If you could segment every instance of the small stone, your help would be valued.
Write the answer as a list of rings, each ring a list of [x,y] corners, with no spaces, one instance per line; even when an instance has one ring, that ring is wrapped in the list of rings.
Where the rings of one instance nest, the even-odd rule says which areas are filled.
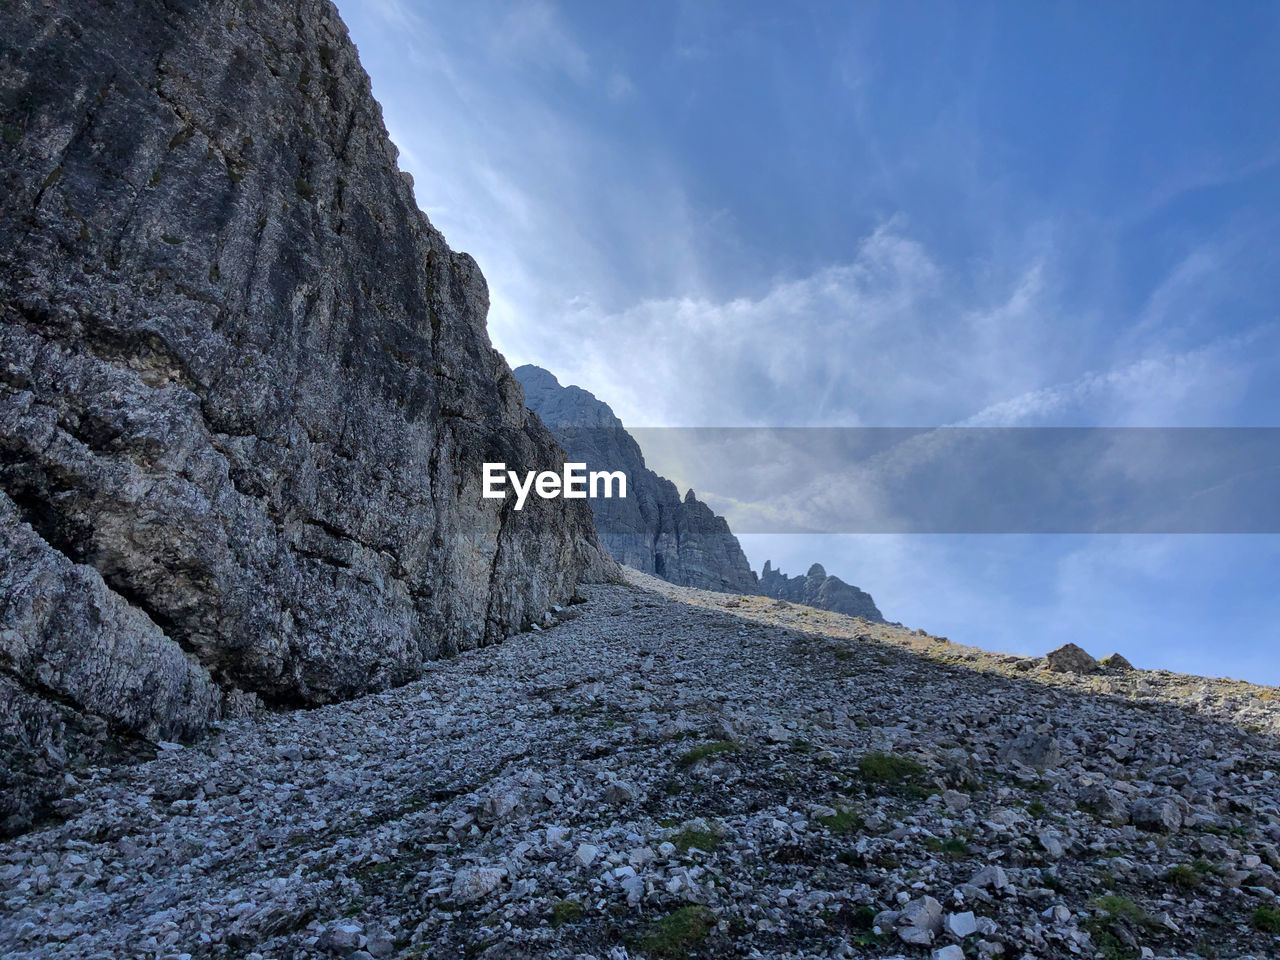
[[[638,790],[632,784],[617,780],[606,787],[605,796],[606,801],[617,804],[624,804],[633,802],[636,798]]]
[[[632,905],[638,904],[644,896],[645,890],[645,883],[638,875],[624,879],[620,885],[626,895],[628,903]]]
[[[973,886],[982,889],[993,889],[998,890],[1006,888],[1010,885],[1005,869],[997,865],[987,865],[978,871],[969,882]]]
[[[946,932],[958,938],[963,938],[976,933],[978,928],[975,914],[971,911],[948,914],[944,921],[944,928]]]
[[[1061,840],[1054,834],[1045,832],[1038,835],[1037,840],[1040,845],[1051,859],[1059,859],[1065,855],[1065,848]]]
[[[898,935],[903,942],[914,945],[925,946],[932,944],[935,935],[930,931],[922,928],[911,926],[899,928]]]
[[[960,946],[955,944],[951,944],[932,951],[931,960],[965,960],[964,949]]]
[[[1174,833],[1182,827],[1183,819],[1180,807],[1172,798],[1147,798],[1136,800],[1130,808],[1130,818],[1135,826],[1147,831],[1163,833]]]
[[[575,860],[583,867],[589,867],[596,860],[599,855],[600,851],[598,847],[594,845],[586,843],[581,843],[578,847],[575,856]]]
[[[506,875],[506,869],[490,867],[469,867],[459,871],[455,876],[451,892],[452,899],[459,903],[469,903],[476,902],[485,898],[499,887]]]

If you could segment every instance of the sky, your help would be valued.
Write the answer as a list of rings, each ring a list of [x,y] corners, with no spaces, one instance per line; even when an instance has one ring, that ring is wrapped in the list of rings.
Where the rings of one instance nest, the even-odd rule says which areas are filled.
[[[338,0],[422,208],[454,247],[475,255],[491,286],[490,336],[512,365],[535,363],[607,401],[628,426],[1280,426],[1280,8],[1268,4],[752,3],[739,0],[636,4],[406,0]],[[1070,640],[1101,656],[1118,649],[1138,665],[1280,683],[1280,538],[1268,535],[772,535],[742,536],[750,561],[800,573],[813,562],[870,591],[889,618],[991,649],[1038,654]],[[715,492],[675,469],[675,479],[717,507]]]

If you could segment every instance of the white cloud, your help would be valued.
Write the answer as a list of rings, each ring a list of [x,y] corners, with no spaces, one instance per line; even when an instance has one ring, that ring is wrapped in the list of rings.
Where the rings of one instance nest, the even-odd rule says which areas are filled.
[[[1190,342],[1177,352],[1159,346],[1196,290],[1202,304],[1212,299],[1202,286],[1222,256],[1207,249],[1175,269],[1133,322],[1067,313],[1053,231],[1038,223],[995,264],[944,263],[899,216],[886,219],[843,259],[799,276],[708,277],[708,252],[746,249],[730,214],[702,208],[688,190],[680,164],[657,147],[614,142],[555,98],[536,93],[523,78],[528,69],[557,73],[616,97],[637,97],[633,81],[586,49],[551,3],[483,4],[461,13],[448,5],[381,1],[355,18],[365,32],[379,27],[385,57],[406,46],[412,51],[412,70],[373,71],[389,124],[425,209],[454,246],[476,255],[491,285],[490,336],[512,363],[535,362],[603,397],[631,425],[835,424],[931,426],[944,423],[1027,424],[1079,423],[1128,424],[1213,416],[1248,384],[1248,347]]]
[[[607,400],[629,424],[1052,425],[1229,423],[1261,362],[1277,355],[1273,326],[1213,339],[1204,332],[1233,276],[1234,247],[1222,237],[1187,254],[1130,317],[1072,311],[1056,233],[1073,225],[1041,224],[1008,236],[1009,210],[993,209],[990,218],[999,246],[987,264],[951,260],[907,221],[890,216],[838,261],[777,277],[773,266],[739,255],[740,276],[713,276],[708,253],[746,249],[750,227],[736,223],[733,210],[706,208],[663,143],[616,142],[565,105],[574,96],[605,99],[616,114],[645,102],[635,78],[575,34],[556,6],[544,0],[520,4],[341,0],[421,203],[452,244],[477,256],[491,285],[491,337],[512,363],[536,362]],[[1212,670],[1185,629],[1177,652],[1164,652],[1178,628],[1160,606],[1194,572],[1252,568],[1203,538],[1185,537],[1163,544],[1101,540],[1046,547],[1036,538],[863,537],[743,537],[757,567],[769,554],[797,573],[814,561],[871,591],[887,615],[983,646],[1038,653],[1068,639],[1117,648],[1145,663],[1173,662]],[[933,140],[950,182],[985,205],[999,190],[983,176],[973,105],[961,102]],[[857,127],[873,163],[862,174],[897,189],[915,181],[879,143],[867,109],[878,77],[856,48],[841,60]],[[682,9],[672,45],[676,59],[712,59],[732,28],[695,3]],[[1098,245],[1206,181],[1187,175],[1102,227]],[[1252,569],[1274,569],[1274,553],[1260,553]],[[1260,636],[1274,616],[1246,624]],[[936,159],[914,155],[909,174]],[[1207,602],[1196,625],[1210,631]]]
[[[1067,382],[1050,385],[999,401],[964,419],[959,426],[1030,426],[1093,425],[1116,426],[1232,426],[1243,393],[1247,390],[1255,366],[1263,358],[1273,354],[1280,328],[1270,323],[1241,334],[1224,336],[1182,352],[1167,351],[1155,343],[1143,357],[1108,370],[1087,372]]]

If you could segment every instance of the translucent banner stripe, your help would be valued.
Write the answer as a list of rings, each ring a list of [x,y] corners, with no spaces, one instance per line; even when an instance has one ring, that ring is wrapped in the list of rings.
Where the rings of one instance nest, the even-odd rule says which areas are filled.
[[[1280,428],[943,428],[641,428],[628,431],[641,445],[650,468],[689,488],[727,519],[736,533],[1280,533]],[[621,448],[621,431],[609,428],[566,428],[557,427],[574,459],[586,460],[590,469],[625,469],[627,464],[608,461]],[[600,520],[605,532],[628,533],[626,511],[609,510]]]

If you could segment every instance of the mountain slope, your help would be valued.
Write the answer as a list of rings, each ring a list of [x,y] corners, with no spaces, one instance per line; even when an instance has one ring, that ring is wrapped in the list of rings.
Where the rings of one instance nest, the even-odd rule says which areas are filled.
[[[0,715],[8,771],[55,770],[69,744],[95,741],[102,726],[153,737],[179,737],[258,698],[282,706],[330,701],[410,680],[434,657],[501,639],[571,596],[579,576],[610,576],[584,504],[536,501],[519,513],[480,496],[481,461],[500,458],[522,469],[554,467],[563,457],[485,333],[488,289],[473,259],[453,251],[419,211],[345,27],[327,1],[11,3],[0,9],[0,450]],[[11,828],[30,819],[30,804],[3,791]]]
[[[573,619],[518,643],[486,648],[433,664],[420,682],[357,700],[228,723],[218,736],[140,766],[94,769],[69,804],[67,822],[0,846],[0,953],[15,958],[157,955],[300,957],[547,958],[849,958],[1016,958],[1175,957],[1275,957],[1271,920],[1280,883],[1280,702],[1271,688],[1141,669],[1082,675],[1052,672],[1045,659],[994,655],[900,628],[758,598],[693,591],[628,571],[630,585],[590,586]]]

